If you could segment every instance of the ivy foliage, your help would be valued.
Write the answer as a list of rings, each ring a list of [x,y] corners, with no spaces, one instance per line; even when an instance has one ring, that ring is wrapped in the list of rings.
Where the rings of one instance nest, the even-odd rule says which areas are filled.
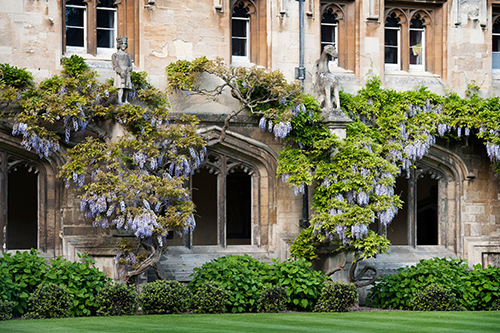
[[[206,151],[204,140],[196,134],[197,118],[186,116],[174,123],[169,123],[167,95],[148,83],[146,73],[130,73],[134,89],[127,91],[129,103],[121,105],[117,104],[117,90],[113,85],[113,79],[102,83],[81,57],[74,55],[61,61],[64,68],[61,74],[44,80],[37,86],[27,71],[5,65],[0,68],[0,108],[2,120],[10,127],[14,136],[22,136],[22,146],[46,159],[55,152],[66,152],[66,158],[58,176],[64,180],[67,189],[71,187],[77,191],[81,200],[80,208],[95,226],[106,228],[113,226],[133,232],[151,255],[150,260],[133,261],[137,256],[129,256],[126,275],[127,280],[139,274],[158,261],[160,254],[164,252],[167,233],[175,231],[184,232],[196,226],[193,215],[195,209],[184,183],[186,178],[203,162]]]

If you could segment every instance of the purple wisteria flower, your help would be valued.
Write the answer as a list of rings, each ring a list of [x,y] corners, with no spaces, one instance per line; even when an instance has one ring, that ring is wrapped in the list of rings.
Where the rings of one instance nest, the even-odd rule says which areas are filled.
[[[368,227],[364,224],[356,224],[351,227],[351,232],[355,239],[360,239],[364,237],[368,234]]]

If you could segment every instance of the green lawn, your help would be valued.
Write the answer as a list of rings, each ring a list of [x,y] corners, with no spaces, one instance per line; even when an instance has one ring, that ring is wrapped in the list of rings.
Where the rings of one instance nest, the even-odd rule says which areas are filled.
[[[73,332],[168,332],[281,332],[415,332],[423,332],[427,333],[442,332],[500,332],[500,311],[480,312],[420,312],[392,311],[387,312],[325,313],[236,314],[212,315],[159,315],[137,316],[72,318],[60,319],[30,320],[15,320],[0,322],[0,332]]]

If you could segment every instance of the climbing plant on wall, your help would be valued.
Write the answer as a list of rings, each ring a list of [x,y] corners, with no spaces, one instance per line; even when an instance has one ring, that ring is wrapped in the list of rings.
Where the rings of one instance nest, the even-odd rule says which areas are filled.
[[[416,162],[426,154],[437,138],[456,139],[465,136],[475,135],[484,141],[491,161],[498,164],[500,157],[500,135],[498,131],[500,101],[498,97],[484,99],[479,97],[473,86],[468,89],[466,99],[452,93],[442,96],[433,93],[422,87],[415,90],[402,92],[382,88],[380,80],[374,77],[369,80],[364,88],[354,95],[341,92],[341,105],[343,110],[353,121],[347,125],[347,137],[342,140],[330,132],[322,121],[320,108],[314,99],[300,90],[296,83],[287,83],[282,74],[278,72],[267,73],[256,67],[250,68],[228,67],[220,60],[210,61],[202,57],[191,62],[179,61],[168,66],[167,71],[170,90],[183,90],[188,95],[199,94],[216,99],[226,88],[241,104],[241,108],[226,118],[225,129],[233,116],[243,111],[260,118],[259,126],[283,140],[284,147],[279,155],[277,176],[292,187],[296,194],[303,193],[305,186],[314,186],[313,214],[308,228],[302,231],[291,246],[292,256],[318,259],[318,249],[323,245],[331,244],[334,253],[353,253],[355,262],[386,252],[390,243],[385,236],[370,230],[369,225],[377,223],[384,227],[391,223],[403,203],[394,191],[396,177],[409,175]],[[221,84],[209,90],[204,87],[202,78],[208,73],[221,79]],[[343,265],[327,273],[333,275]]]
[[[59,174],[68,188],[78,191],[81,202],[80,208],[95,226],[106,228],[113,226],[119,229],[128,230],[136,236],[139,244],[119,260],[126,265],[125,278],[128,282],[151,266],[160,269],[157,263],[166,246],[166,237],[169,232],[185,232],[196,226],[193,218],[194,206],[184,185],[185,180],[202,162],[206,152],[204,142],[196,133],[197,119],[187,116],[172,124],[168,120],[168,104],[165,94],[149,84],[145,73],[132,72],[131,76],[135,89],[129,92],[130,104],[118,105],[116,101],[117,89],[113,87],[112,79],[100,84],[95,72],[89,69],[81,57],[73,56],[63,59],[64,70],[61,75],[54,76],[35,85],[29,72],[4,64],[0,66],[0,94],[1,128],[23,138],[20,145],[44,158],[55,152],[63,152],[67,156]],[[139,259],[136,252],[145,247],[147,255]]]

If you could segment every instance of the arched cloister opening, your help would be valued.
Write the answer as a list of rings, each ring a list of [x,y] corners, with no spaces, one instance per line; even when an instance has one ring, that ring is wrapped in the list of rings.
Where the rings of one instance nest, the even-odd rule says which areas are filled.
[[[460,230],[460,201],[462,189],[462,183],[469,173],[463,160],[457,155],[451,151],[439,146],[433,146],[425,157],[416,163],[416,168],[412,169],[409,178],[399,177],[396,181],[395,193],[399,194],[404,203],[392,223],[384,230],[379,232],[385,232],[392,245],[413,246],[435,246],[439,245],[452,248],[457,253],[461,248]]]

